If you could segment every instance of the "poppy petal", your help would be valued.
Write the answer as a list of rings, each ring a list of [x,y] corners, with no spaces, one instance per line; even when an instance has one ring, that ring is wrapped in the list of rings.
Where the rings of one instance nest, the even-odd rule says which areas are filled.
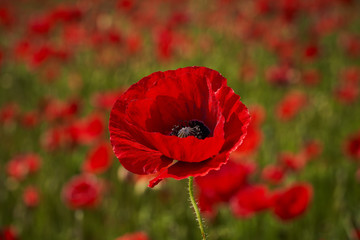
[[[179,180],[187,178],[190,176],[194,176],[194,177],[206,175],[209,171],[214,170],[218,170],[221,166],[227,162],[229,158],[229,154],[224,153],[212,158],[201,162],[195,163],[181,162],[179,161],[169,167],[165,169],[156,177],[150,181],[148,186],[152,188],[158,184],[162,180],[166,178],[173,178]]]

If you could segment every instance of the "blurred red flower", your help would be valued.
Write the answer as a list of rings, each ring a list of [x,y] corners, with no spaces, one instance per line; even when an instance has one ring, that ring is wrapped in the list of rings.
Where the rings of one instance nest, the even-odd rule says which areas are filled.
[[[1,229],[0,230],[0,240],[17,240],[19,239],[15,230],[12,226],[8,226],[6,227],[5,227]]]
[[[23,201],[26,206],[31,207],[36,207],[39,203],[40,199],[39,197],[39,193],[37,188],[33,186],[29,186],[27,187],[26,187],[23,193]]]
[[[273,204],[272,209],[274,214],[280,219],[285,221],[290,220],[297,217],[306,211],[310,202],[312,198],[312,185],[306,184],[298,183],[283,190],[275,193],[273,197]]]
[[[284,97],[278,104],[276,110],[276,114],[279,119],[285,121],[291,120],[293,118],[307,105],[307,97],[305,93],[298,91],[292,91],[285,95]]]
[[[282,152],[278,157],[279,162],[287,169],[293,170],[294,171],[298,171],[304,168],[305,167],[307,158],[306,158],[304,154],[295,154],[287,152]]]
[[[293,69],[289,66],[285,64],[277,66],[272,66],[267,69],[266,74],[266,80],[270,83],[274,85],[278,85],[282,86],[287,85],[295,81],[295,73]]]
[[[0,27],[3,26],[7,28],[11,27],[14,24],[15,18],[12,13],[8,8],[1,6],[0,9]]]
[[[265,210],[271,206],[271,202],[272,200],[271,195],[269,191],[265,185],[249,185],[248,187],[244,188],[237,193],[231,200],[231,209],[234,214],[239,217],[245,218],[246,217],[251,217],[254,213]]]
[[[106,142],[104,142],[97,145],[91,149],[82,167],[84,172],[93,173],[101,173],[107,170],[111,164],[112,163],[111,146]]]
[[[28,27],[28,31],[33,34],[42,35],[46,35],[50,32],[54,25],[54,21],[52,20],[50,16],[44,15],[46,16],[39,16],[32,19],[31,19]]]
[[[180,69],[154,73],[144,78],[129,88],[116,102],[111,112],[109,125],[111,142],[115,153],[119,160],[126,169],[137,174],[148,174],[159,173],[159,175],[150,182],[149,186],[153,187],[164,178],[184,179],[190,176],[203,176],[211,170],[217,169],[228,160],[229,154],[241,144],[246,132],[250,119],[247,108],[239,100],[239,96],[235,94],[233,90],[226,85],[226,79],[216,71],[203,67],[188,67]]]
[[[110,110],[115,103],[118,98],[124,91],[125,90],[121,89],[120,90],[105,92],[101,92],[103,93],[98,92],[93,95],[92,100],[94,106],[103,109]]]
[[[261,175],[264,180],[268,182],[273,184],[277,184],[281,183],[283,179],[285,174],[285,170],[283,167],[275,165],[267,165],[263,170]]]
[[[102,196],[103,188],[102,182],[92,175],[84,174],[86,175],[80,175],[72,178],[64,187],[62,193],[63,199],[67,206],[73,209],[84,208],[92,208],[97,206],[100,202]]]
[[[302,151],[305,156],[306,160],[306,161],[311,160],[319,156],[321,153],[323,149],[322,143],[321,142],[316,140],[314,140],[306,142],[304,146]]]
[[[35,173],[40,167],[41,163],[41,159],[37,154],[31,153],[27,153],[29,154],[21,154],[14,157],[8,162],[6,169],[9,176],[14,178],[17,180],[22,180],[30,173]]]
[[[247,177],[255,170],[255,166],[253,164],[244,162],[239,163],[234,161],[230,159],[230,160],[218,170],[211,171],[206,175],[195,178],[195,180],[199,190],[199,206],[201,211],[207,212],[211,214],[213,211],[213,206],[221,202],[225,202],[229,201],[231,197],[235,195],[239,190],[247,185]]]
[[[146,233],[144,232],[138,232],[134,233],[129,233],[115,239],[118,240],[147,240],[149,239]]]
[[[35,127],[36,125],[39,121],[39,117],[37,112],[33,111],[29,112],[27,112],[22,115],[21,123],[24,127],[31,128]]]
[[[351,135],[346,139],[344,149],[346,155],[351,158],[355,160],[360,160],[360,132]]]
[[[78,120],[69,125],[66,130],[66,135],[69,136],[70,140],[73,144],[89,144],[93,142],[101,136],[105,128],[102,116],[99,114],[92,114],[83,119]]]
[[[311,69],[304,71],[302,75],[302,82],[306,85],[310,86],[314,86],[318,84],[320,82],[321,78],[320,73],[315,69]]]
[[[8,103],[2,106],[0,110],[0,123],[3,124],[7,124],[13,122],[17,116],[19,111],[19,108],[17,103],[11,102],[12,103]]]
[[[335,89],[335,96],[338,101],[344,104],[349,104],[353,103],[358,99],[360,91],[358,86],[355,86],[351,84],[343,84]]]

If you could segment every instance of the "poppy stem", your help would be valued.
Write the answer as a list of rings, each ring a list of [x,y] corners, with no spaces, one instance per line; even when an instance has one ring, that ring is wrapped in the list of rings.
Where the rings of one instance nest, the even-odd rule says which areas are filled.
[[[193,188],[193,181],[194,177],[190,176],[192,177],[189,177],[189,186],[188,184],[189,194],[190,200],[192,204],[192,206],[195,212],[197,221],[198,221],[199,227],[202,235],[202,239],[205,240],[206,240],[206,234],[205,234],[202,222],[202,220],[199,209],[197,205],[194,197]]]

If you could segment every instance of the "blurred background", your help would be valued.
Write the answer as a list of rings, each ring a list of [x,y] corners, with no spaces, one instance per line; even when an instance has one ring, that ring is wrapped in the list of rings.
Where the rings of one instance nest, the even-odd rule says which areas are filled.
[[[229,163],[216,172],[195,180],[195,189],[209,239],[252,239],[271,240],[280,239],[353,240],[360,239],[360,169],[360,103],[359,99],[360,67],[360,2],[356,0],[190,0],[117,0],[86,0],[66,1],[44,0],[0,0],[0,239],[36,239],[121,240],[200,239],[200,233],[188,200],[187,181],[165,180],[154,189],[146,188],[150,177],[134,175],[123,169],[111,150],[107,125],[111,108],[116,99],[132,84],[155,71],[163,71],[188,66],[205,66],[220,72],[250,110],[252,121],[243,145],[231,155]]]

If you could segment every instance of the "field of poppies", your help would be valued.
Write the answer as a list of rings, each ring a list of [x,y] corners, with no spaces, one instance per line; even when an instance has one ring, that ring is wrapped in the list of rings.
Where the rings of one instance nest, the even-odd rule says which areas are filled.
[[[50,0],[0,0],[0,240],[50,239],[55,240],[177,240],[202,238],[189,198],[187,177],[194,176],[194,190],[208,240],[279,240],[360,240],[360,2],[356,0],[181,0],[91,0],[62,1]],[[150,74],[139,84],[127,91],[130,86]]]

